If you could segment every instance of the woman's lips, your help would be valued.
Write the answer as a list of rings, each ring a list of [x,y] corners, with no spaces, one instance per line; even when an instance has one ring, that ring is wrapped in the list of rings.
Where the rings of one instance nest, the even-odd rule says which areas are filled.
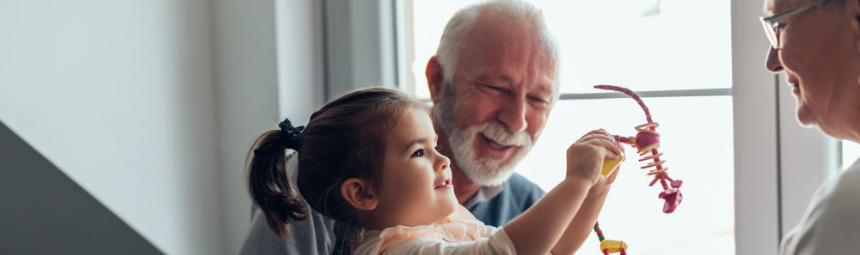
[[[799,84],[794,82],[792,82],[788,85],[790,85],[792,89],[792,94],[799,96],[800,95]]]

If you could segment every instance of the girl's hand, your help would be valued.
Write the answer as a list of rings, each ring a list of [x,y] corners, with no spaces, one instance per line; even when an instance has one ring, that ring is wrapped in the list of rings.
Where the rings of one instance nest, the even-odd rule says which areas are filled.
[[[611,160],[617,159],[621,152],[617,142],[605,130],[592,130],[586,134],[569,147],[567,151],[567,174],[566,178],[582,178],[593,185],[598,182],[601,176],[600,172],[605,158]],[[611,176],[614,182],[615,176]]]
[[[598,180],[590,189],[588,193],[588,197],[599,197],[604,196],[610,191],[611,185],[616,179],[620,170],[621,169],[617,169],[607,176],[608,177],[599,176]]]

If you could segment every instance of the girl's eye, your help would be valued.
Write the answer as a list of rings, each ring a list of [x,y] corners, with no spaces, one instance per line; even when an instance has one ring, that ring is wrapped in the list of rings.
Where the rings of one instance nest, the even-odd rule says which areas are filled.
[[[410,156],[413,157],[423,157],[425,155],[425,151],[424,149],[420,149],[416,151]]]
[[[441,149],[441,147],[437,146],[434,147],[435,151],[439,152]]]

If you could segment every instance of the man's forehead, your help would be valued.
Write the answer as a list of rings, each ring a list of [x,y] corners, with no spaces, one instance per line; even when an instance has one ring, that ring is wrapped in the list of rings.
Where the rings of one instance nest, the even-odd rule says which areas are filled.
[[[535,64],[523,67],[521,66],[506,66],[490,63],[485,65],[481,65],[475,69],[472,74],[466,74],[468,78],[468,75],[475,79],[499,79],[508,82],[519,82],[512,77],[532,77],[537,78],[538,83],[543,83],[552,84],[554,81],[554,70],[549,64]]]
[[[539,85],[535,87],[535,90],[540,91],[547,94],[554,94],[554,88],[555,88],[554,84],[555,84],[551,77],[542,77],[541,81],[537,84]]]

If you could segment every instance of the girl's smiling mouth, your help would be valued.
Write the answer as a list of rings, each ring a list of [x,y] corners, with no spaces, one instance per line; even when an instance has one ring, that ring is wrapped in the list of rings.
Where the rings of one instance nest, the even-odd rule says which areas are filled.
[[[451,187],[452,185],[450,178],[446,178],[441,184],[436,186],[434,189],[437,189]]]

